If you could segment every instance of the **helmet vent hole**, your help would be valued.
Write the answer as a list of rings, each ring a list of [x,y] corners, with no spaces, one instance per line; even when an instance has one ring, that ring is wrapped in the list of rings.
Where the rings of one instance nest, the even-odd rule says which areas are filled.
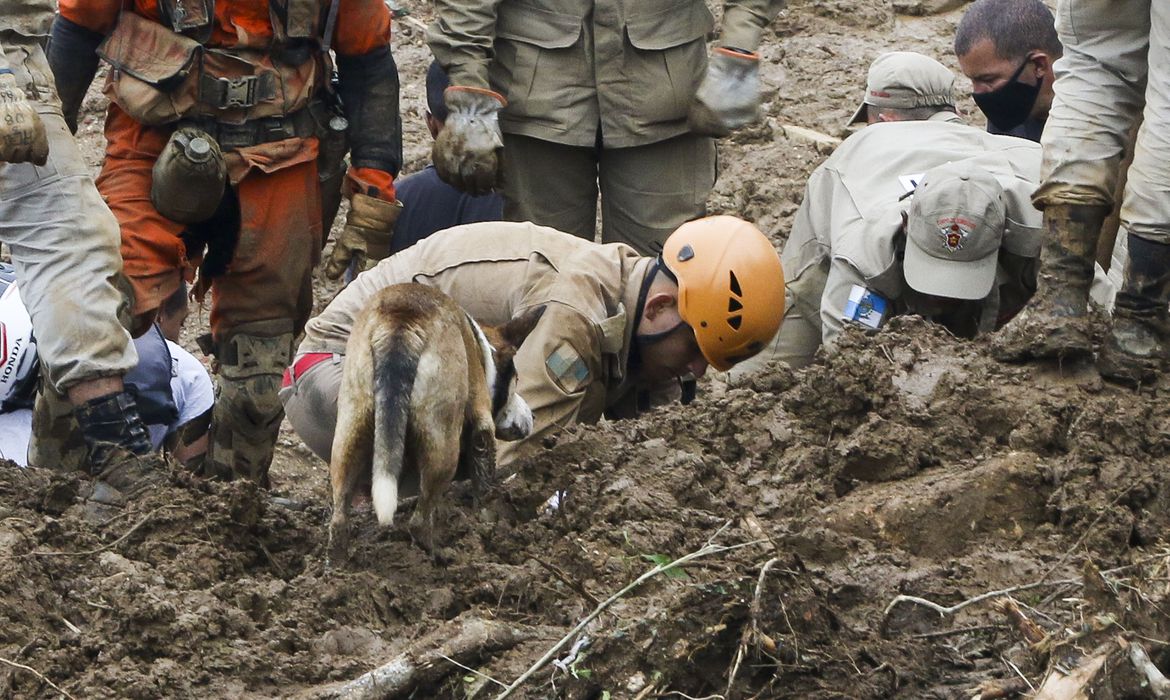
[[[732,294],[738,297],[742,297],[742,293],[739,281],[734,271],[730,271],[730,289]]]
[[[728,323],[734,330],[739,330],[742,323],[742,315],[737,315],[729,318]]]
[[[740,311],[743,307],[741,302],[734,298],[729,298],[728,311],[733,312]]]

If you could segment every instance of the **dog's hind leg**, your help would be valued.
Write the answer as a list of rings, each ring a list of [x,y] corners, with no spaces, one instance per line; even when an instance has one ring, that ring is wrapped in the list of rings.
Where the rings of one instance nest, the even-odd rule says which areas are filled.
[[[418,503],[410,522],[411,534],[421,546],[433,555],[435,551],[434,544],[434,512],[455,476],[459,461],[461,431],[457,428],[459,417],[454,411],[437,411],[428,416],[429,420],[422,425],[416,424],[413,433],[416,440],[414,452],[420,476],[420,491]]]
[[[348,518],[351,499],[359,479],[370,470],[372,452],[373,414],[368,392],[362,380],[355,376],[368,372],[368,358],[350,357],[344,372],[342,386],[338,400],[338,417],[331,454],[330,469],[333,509],[329,527],[329,540],[326,566],[348,559],[349,543],[349,527]]]

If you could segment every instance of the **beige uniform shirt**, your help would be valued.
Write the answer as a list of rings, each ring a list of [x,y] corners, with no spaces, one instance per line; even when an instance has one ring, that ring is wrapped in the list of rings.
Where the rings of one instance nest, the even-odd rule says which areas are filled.
[[[1007,202],[1007,228],[1000,257],[998,309],[994,313],[1000,317],[1018,312],[1035,288],[1036,260],[1040,253],[1042,214],[1031,205],[1030,195],[1040,178],[1041,146],[1020,138],[993,135],[961,123],[954,114],[941,113],[930,120],[873,124],[851,136],[810,176],[804,200],[795,217],[792,232],[781,256],[791,300],[807,309],[818,308],[823,344],[831,344],[846,322],[845,309],[854,286],[860,285],[895,303],[904,295],[901,256],[903,247],[902,212],[909,209],[909,198],[903,198],[926,170],[950,161],[971,160],[994,175],[1003,187]]]
[[[500,121],[502,131],[582,148],[596,145],[599,131],[605,148],[618,148],[650,144],[685,133],[688,106],[706,68],[706,38],[715,25],[705,0],[437,0],[434,23],[428,32],[428,41],[436,58],[448,71],[452,85],[495,89],[509,100]],[[784,6],[783,0],[726,0],[720,45],[755,51],[763,29]]]
[[[343,353],[356,315],[376,291],[392,284],[414,282],[440,288],[482,324],[499,325],[533,307],[547,305],[543,318],[515,356],[519,392],[534,412],[534,435],[521,443],[500,443],[500,461],[506,463],[520,446],[538,444],[541,437],[559,427],[578,422],[595,422],[609,411],[626,412],[625,402],[634,400],[634,385],[627,369],[641,284],[653,261],[622,244],[598,244],[531,223],[485,222],[449,228],[387,259],[349,284],[320,315],[309,321],[298,354],[310,352]]]

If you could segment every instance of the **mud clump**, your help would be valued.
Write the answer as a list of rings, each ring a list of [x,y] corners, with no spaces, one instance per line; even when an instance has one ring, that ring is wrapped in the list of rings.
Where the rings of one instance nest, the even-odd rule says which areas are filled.
[[[456,486],[438,529],[439,562],[418,549],[402,529],[377,529],[368,513],[357,515],[353,558],[330,572],[324,569],[325,507],[277,501],[248,483],[213,484],[182,476],[102,523],[89,520],[65,477],[37,470],[0,469],[1,657],[28,666],[76,697],[268,697],[306,694],[377,667],[426,633],[462,615],[502,621],[531,632],[521,643],[472,661],[480,673],[510,682],[601,601],[654,567],[709,545],[725,548],[648,580],[619,599],[585,629],[580,646],[521,687],[518,697],[599,698],[676,690],[696,697],[725,692],[734,668],[736,697],[950,697],[1014,675],[1000,655],[1039,681],[1046,658],[1027,653],[1009,620],[989,604],[972,605],[947,618],[915,603],[889,604],[902,594],[949,606],[986,592],[1051,579],[1020,595],[1052,637],[1096,614],[1157,640],[1170,631],[1164,610],[1170,500],[1162,487],[1164,432],[1170,412],[1156,397],[1085,384],[1082,377],[996,364],[979,344],[961,342],[916,319],[906,319],[877,336],[849,332],[836,351],[800,373],[780,368],[742,388],[707,387],[697,402],[634,420],[573,428],[526,462],[475,508],[465,486]],[[498,689],[454,666],[417,693],[430,697],[493,697]],[[54,690],[28,670],[0,668],[0,695],[49,698]],[[1021,430],[1039,415],[1051,417],[1028,439]],[[1085,577],[1084,566],[1107,574]]]
[[[524,672],[601,603],[653,568],[709,546],[717,548],[684,566],[662,571],[615,600],[512,695],[521,698],[637,698],[721,695],[730,698],[971,698],[982,688],[1019,682],[1016,669],[1038,687],[1051,665],[1073,669],[1103,653],[1110,669],[1129,667],[1119,641],[1144,643],[1154,664],[1170,670],[1169,631],[1167,614],[1170,418],[1164,383],[1135,393],[1104,385],[1091,366],[1011,366],[992,361],[985,343],[960,341],[912,317],[895,320],[878,336],[852,331],[806,370],[775,368],[734,389],[709,378],[693,405],[666,407],[639,419],[566,429],[476,505],[465,486],[456,485],[436,521],[437,556],[421,551],[402,528],[378,528],[368,512],[355,513],[351,560],[326,571],[327,472],[286,429],[272,471],[275,495],[244,483],[212,484],[181,475],[144,498],[95,521],[80,502],[84,478],[0,464],[0,660],[0,698],[83,698],[229,698],[320,697],[330,687],[414,652],[459,621],[479,618],[523,631],[513,643],[458,658],[475,673],[438,659],[413,698],[491,698]],[[884,50],[919,50],[954,66],[948,50],[960,11],[948,0],[792,0],[760,46],[764,121],[720,144],[720,177],[707,209],[751,218],[782,247],[810,175],[828,149],[788,136],[786,123],[840,137],[862,94],[867,64]],[[394,48],[405,96],[420,96],[430,56],[417,25],[398,23]],[[431,151],[420,98],[402,100],[406,173],[422,169]],[[1007,590],[1045,639],[1032,645],[1021,622],[988,598],[942,614],[910,596],[947,609],[989,592]],[[105,104],[95,83],[80,130],[83,150],[97,165]],[[1120,677],[1097,697],[1143,697]],[[317,308],[331,299],[336,283],[316,281]],[[410,8],[426,24],[430,9]]]

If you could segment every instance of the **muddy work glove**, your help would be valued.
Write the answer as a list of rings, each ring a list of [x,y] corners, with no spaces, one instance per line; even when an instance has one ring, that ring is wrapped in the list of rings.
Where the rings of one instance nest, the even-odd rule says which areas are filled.
[[[449,115],[433,146],[432,159],[441,179],[458,189],[472,195],[488,194],[501,183],[503,159],[503,142],[498,122],[498,113],[506,104],[503,97],[493,91],[475,88],[454,86],[447,89],[444,94]]]
[[[359,272],[364,271],[390,255],[394,226],[403,207],[399,201],[391,202],[356,192],[351,199],[350,208],[343,231],[337,238],[324,270],[326,276],[331,279],[338,279],[353,262]]]
[[[24,91],[18,87],[15,75],[9,67],[0,67],[0,162],[13,163],[31,162],[37,165],[45,165],[49,149],[47,136],[43,122],[28,101]]]
[[[751,123],[757,119],[759,114],[759,60],[757,54],[729,48],[718,48],[711,54],[706,74],[693,99],[688,114],[688,125],[694,134],[718,137],[727,136],[731,131]]]

